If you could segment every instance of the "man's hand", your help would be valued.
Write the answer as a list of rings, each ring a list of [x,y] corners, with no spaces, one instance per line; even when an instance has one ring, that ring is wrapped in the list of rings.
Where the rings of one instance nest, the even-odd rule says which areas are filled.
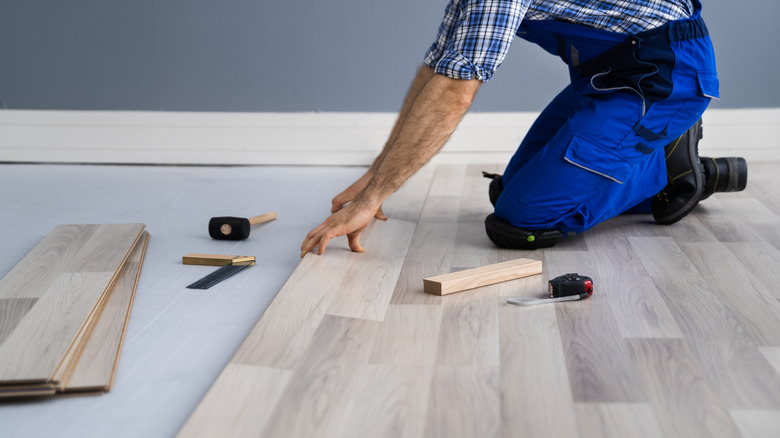
[[[332,215],[308,234],[301,247],[302,255],[316,247],[321,256],[330,240],[338,236],[347,235],[350,248],[357,252],[364,252],[358,238],[374,216],[384,218],[381,208],[381,203],[397,190],[441,149],[469,108],[482,82],[476,79],[468,80],[451,79],[445,76],[435,74],[431,68],[425,67],[420,70],[405,100],[404,106],[388,141],[369,171],[346,190],[332,200]]]
[[[317,254],[322,255],[329,241],[338,236],[347,235],[349,246],[352,251],[357,252],[365,252],[359,241],[359,236],[368,226],[380,207],[373,207],[360,202],[352,202],[334,213],[329,217],[320,225],[310,232],[308,234],[301,247],[302,257],[308,252],[318,247]]]
[[[373,173],[368,172],[342,192],[332,199],[332,206],[331,213],[335,213],[343,208],[347,204],[355,200],[360,193],[364,190],[370,181]],[[375,215],[376,218],[382,220],[387,220],[387,216],[383,213],[381,204]]]

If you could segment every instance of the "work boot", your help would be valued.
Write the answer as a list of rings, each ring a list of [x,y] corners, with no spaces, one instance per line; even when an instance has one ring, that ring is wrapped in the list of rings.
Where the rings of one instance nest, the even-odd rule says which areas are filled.
[[[499,197],[503,190],[502,175],[485,172],[482,172],[484,178],[492,179],[489,185],[489,197],[491,204],[495,207]]]
[[[746,188],[748,173],[747,164],[745,159],[741,157],[720,157],[716,158],[704,157],[700,157],[704,170],[704,188],[700,201],[705,199],[714,193],[721,192],[732,192],[741,191]]]
[[[486,232],[491,241],[496,245],[502,248],[513,249],[523,249],[532,250],[554,246],[560,239],[564,235],[558,230],[527,230],[514,226],[507,222],[500,219],[493,214],[489,214],[485,221]]]
[[[665,147],[667,175],[667,186],[655,196],[652,202],[651,210],[656,223],[668,225],[675,223],[687,215],[698,203],[704,190],[704,171],[698,156],[698,142],[702,137],[701,120],[699,120],[679,138]]]

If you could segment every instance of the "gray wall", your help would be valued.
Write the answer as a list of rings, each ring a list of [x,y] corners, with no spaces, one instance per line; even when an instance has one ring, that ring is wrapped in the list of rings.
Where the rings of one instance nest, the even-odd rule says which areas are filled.
[[[415,70],[436,33],[446,0],[335,0],[327,2],[310,0],[267,1],[257,0],[0,0],[0,108],[12,109],[230,111],[396,111]],[[780,89],[774,81],[780,36],[775,20],[780,14],[780,3],[775,0],[750,0],[738,3],[716,0],[705,1],[705,12],[719,59],[722,99],[715,107],[780,107]],[[520,39],[515,40],[508,59],[491,82],[483,88],[474,105],[476,111],[539,111],[565,83],[567,76],[562,62]]]

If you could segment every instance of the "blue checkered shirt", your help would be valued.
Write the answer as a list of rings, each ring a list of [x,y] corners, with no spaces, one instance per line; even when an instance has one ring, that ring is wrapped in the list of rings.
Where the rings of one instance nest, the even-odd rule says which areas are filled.
[[[581,24],[595,28],[622,33],[636,33],[660,26],[670,21],[690,17],[695,10],[690,0],[527,0],[449,0],[437,38],[426,54],[424,63],[437,73],[458,79],[478,79],[487,83],[506,56],[511,42],[523,20],[542,20],[553,19]]]

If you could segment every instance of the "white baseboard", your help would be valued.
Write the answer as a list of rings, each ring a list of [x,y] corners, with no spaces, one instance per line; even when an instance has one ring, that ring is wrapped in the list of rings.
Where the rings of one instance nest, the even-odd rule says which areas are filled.
[[[364,165],[370,163],[383,145],[395,119],[395,113],[212,113],[0,110],[0,162],[110,163],[227,165]],[[714,156],[743,156],[749,160],[780,161],[780,108],[764,109],[713,109],[706,112],[704,118],[705,136],[700,145],[700,154]],[[450,141],[435,160],[439,162],[503,162],[508,160],[538,114],[533,112],[473,113],[467,115]]]

